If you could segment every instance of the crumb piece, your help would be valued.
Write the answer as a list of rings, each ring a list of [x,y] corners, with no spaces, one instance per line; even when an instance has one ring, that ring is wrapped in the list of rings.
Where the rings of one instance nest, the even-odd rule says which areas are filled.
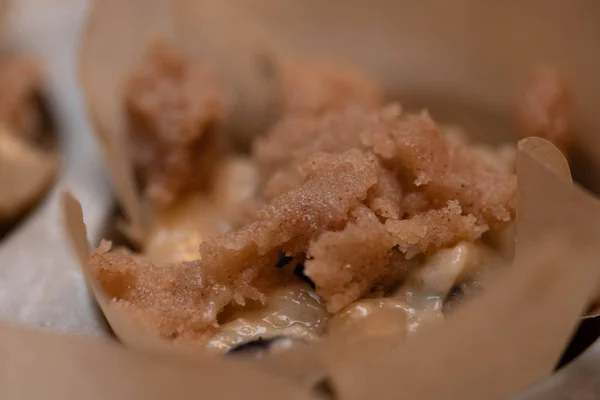
[[[369,128],[374,121],[362,109],[352,108],[342,112],[326,114],[321,117],[307,116],[294,116],[285,118],[273,127],[266,137],[257,139],[254,150],[254,154],[263,177],[268,178],[277,172],[292,169],[307,160],[310,156],[319,152],[340,153],[354,148],[359,149],[363,148],[360,138],[360,131]]]
[[[200,261],[156,264],[149,261],[145,258],[120,249],[110,251],[111,243],[103,241],[97,250],[92,254],[88,266],[93,277],[114,302],[141,323],[157,330],[161,337],[178,340],[193,345],[201,345],[212,336],[218,326],[217,318],[227,305],[234,303],[244,305],[244,299],[260,302],[265,302],[264,292],[285,284],[289,279],[275,268],[271,268],[258,275],[243,273],[222,279],[211,274]]]
[[[416,215],[406,220],[388,220],[385,224],[386,229],[394,236],[394,243],[409,259],[422,252],[427,254],[439,249],[451,246],[461,241],[475,241],[488,229],[486,225],[480,225],[473,215],[462,215],[462,210],[458,201],[448,201],[447,207],[439,210],[430,210]]]
[[[33,139],[40,134],[41,127],[42,122],[37,103],[37,96],[39,95],[43,79],[43,73],[38,62],[32,59],[26,58],[15,58],[0,63],[0,121],[6,124],[12,132],[28,139]]]
[[[305,273],[315,283],[317,292],[326,302],[328,311],[334,313],[365,294],[380,282],[394,283],[408,272],[408,264],[401,266],[396,263],[390,264],[390,251],[394,245],[394,239],[374,213],[365,206],[361,206],[355,210],[356,220],[347,224],[343,230],[326,232],[310,244],[307,252],[308,258],[305,264]]]
[[[110,298],[142,324],[155,328],[161,337],[188,339],[194,341],[204,341],[212,330],[218,313],[228,301],[230,289],[216,286],[204,272],[199,262],[190,262],[155,265],[141,257],[130,254],[124,250],[108,251],[111,246],[104,243],[92,255],[88,265],[93,276]]]
[[[263,177],[272,178],[267,187],[268,194],[280,194],[294,187],[298,179],[297,165],[316,152],[340,152],[355,148],[373,151],[387,170],[404,170],[401,186],[408,193],[416,191],[424,193],[412,195],[405,209],[416,212],[427,208],[428,204],[435,207],[443,207],[448,200],[458,199],[466,213],[471,213],[494,230],[500,230],[515,217],[516,175],[501,170],[468,145],[460,145],[449,141],[427,114],[402,116],[399,107],[392,105],[377,111],[350,109],[320,117],[288,118],[273,129],[269,136],[259,141],[255,149],[255,155]]]
[[[283,115],[320,115],[330,111],[342,110],[350,106],[355,106],[367,109],[374,109],[380,107],[383,102],[383,91],[381,86],[376,82],[363,75],[359,72],[346,67],[324,62],[288,61],[281,63],[280,69],[283,92]]]
[[[370,209],[381,219],[401,219],[403,211],[402,207],[403,190],[400,182],[396,174],[392,171],[382,168],[379,173],[377,185],[371,190],[367,203]]]
[[[146,194],[158,205],[166,205],[173,202],[181,193],[204,187],[209,181],[219,156],[216,127],[224,118],[223,94],[210,70],[202,64],[186,59],[169,48],[160,41],[149,48],[144,62],[136,72],[129,77],[125,89],[125,103],[129,120],[134,162],[144,182]]]
[[[550,141],[567,155],[573,139],[573,101],[568,83],[556,68],[546,65],[541,65],[534,70],[531,80],[525,87],[517,102],[516,115],[521,137],[537,136]]]
[[[216,275],[222,277],[239,275],[241,271],[252,270],[275,265],[279,251],[297,254],[304,252],[310,241],[327,230],[340,229],[345,225],[350,211],[366,199],[368,191],[377,181],[377,164],[373,157],[368,156],[357,150],[352,150],[342,154],[316,154],[301,168],[306,181],[298,187],[273,199],[269,204],[257,212],[257,220],[237,230],[201,244],[200,249],[204,265]]]
[[[412,174],[415,185],[437,204],[441,205],[450,200],[458,200],[466,213],[472,213],[483,224],[487,224],[493,229],[501,229],[515,217],[516,175],[500,172],[467,146],[454,145],[446,138],[427,114],[409,115],[392,121],[382,120],[383,127],[362,132],[363,144],[372,148],[375,153],[384,160],[398,163]]]

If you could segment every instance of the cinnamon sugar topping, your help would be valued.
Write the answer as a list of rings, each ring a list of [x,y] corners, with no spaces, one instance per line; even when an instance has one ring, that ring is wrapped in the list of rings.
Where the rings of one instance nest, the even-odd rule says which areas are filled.
[[[436,252],[464,243],[478,243],[485,231],[500,232],[514,219],[516,179],[510,152],[471,144],[439,128],[426,112],[405,115],[396,103],[382,107],[381,89],[364,77],[331,66],[307,63],[283,64],[285,109],[281,120],[262,138],[256,140],[252,157],[244,162],[248,171],[259,170],[261,183],[255,194],[254,183],[242,203],[214,209],[244,221],[241,227],[198,243],[198,261],[158,265],[122,251],[96,251],[89,264],[96,278],[117,303],[154,328],[164,337],[180,337],[202,346],[219,332],[220,315],[233,307],[238,311],[268,303],[270,293],[299,280],[291,270],[309,280],[329,313],[336,313],[361,299],[385,296]],[[132,134],[137,165],[146,183],[146,194],[160,204],[171,203],[185,191],[199,190],[212,171],[215,127],[223,117],[221,94],[208,70],[159,46],[150,52],[145,66],[130,79],[126,100],[132,124]],[[227,320],[230,328],[265,327],[263,322]],[[227,343],[238,343],[227,333]],[[321,309],[317,314],[326,319]]]

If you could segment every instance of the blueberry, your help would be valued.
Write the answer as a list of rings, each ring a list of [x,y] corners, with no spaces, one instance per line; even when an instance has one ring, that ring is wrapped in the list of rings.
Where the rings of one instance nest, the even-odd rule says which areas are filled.
[[[275,268],[282,268],[294,260],[294,258],[290,256],[283,252],[280,252],[278,258],[278,260],[275,266],[277,267]]]
[[[315,283],[307,276],[304,273],[304,265],[299,263],[295,266],[294,270],[294,274],[302,280],[306,282],[310,285],[312,289],[315,289],[316,287]]]
[[[281,335],[269,338],[264,338],[260,337],[254,340],[236,345],[227,351],[225,355],[235,355],[256,357],[259,358],[269,353],[273,353],[288,349],[298,343],[304,343],[303,340]]]

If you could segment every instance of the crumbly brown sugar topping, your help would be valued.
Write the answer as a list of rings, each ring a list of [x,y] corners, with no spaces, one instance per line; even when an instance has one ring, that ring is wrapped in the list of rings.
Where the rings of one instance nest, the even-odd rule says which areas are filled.
[[[514,148],[492,148],[472,143],[439,127],[427,113],[403,113],[399,104],[384,105],[379,87],[368,80],[334,67],[297,63],[285,65],[281,83],[285,101],[282,116],[263,137],[257,139],[245,166],[257,169],[260,180],[254,190],[244,189],[254,197],[228,201],[228,210],[238,208],[242,217],[232,220],[230,212],[214,217],[237,227],[221,235],[201,239],[197,260],[159,264],[122,251],[109,251],[104,247],[93,254],[90,266],[103,288],[123,307],[164,337],[219,348],[227,347],[210,339],[221,336],[222,315],[235,306],[242,325],[228,321],[230,329],[267,329],[265,323],[247,324],[243,308],[267,302],[278,289],[298,282],[298,275],[309,279],[328,314],[360,315],[348,310],[366,299],[397,297],[398,287],[434,261],[437,269],[442,261],[456,266],[452,280],[466,279],[459,269],[485,264],[484,257],[464,255],[494,253],[480,240],[486,232],[500,233],[515,219]],[[130,80],[126,97],[138,170],[146,180],[148,197],[166,204],[190,192],[210,194],[211,187],[196,186],[196,179],[203,179],[228,163],[226,154],[216,163],[211,157],[218,153],[203,140],[212,135],[224,114],[217,87],[205,70],[162,49],[149,55],[148,63]],[[441,257],[442,252],[456,255],[456,261]],[[436,294],[443,303],[448,291]],[[227,343],[237,342],[227,333]],[[327,320],[319,310],[320,322]]]

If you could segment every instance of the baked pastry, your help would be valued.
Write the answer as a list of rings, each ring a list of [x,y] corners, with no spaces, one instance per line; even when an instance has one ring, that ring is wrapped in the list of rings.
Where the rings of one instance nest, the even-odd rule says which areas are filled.
[[[125,103],[129,115],[132,155],[140,180],[141,192],[153,204],[153,224],[139,254],[104,241],[91,257],[89,266],[93,276],[116,304],[138,322],[179,346],[225,351],[248,342],[284,336],[306,341],[342,334],[367,335],[410,334],[423,325],[437,323],[462,300],[475,294],[502,261],[502,253],[491,244],[488,236],[503,234],[515,219],[516,197],[514,146],[493,147],[471,143],[456,128],[438,126],[427,112],[405,113],[399,104],[386,102],[377,83],[355,72],[328,64],[294,61],[277,63],[281,79],[282,101],[280,116],[267,133],[255,140],[251,154],[233,154],[219,144],[219,125],[227,115],[225,97],[214,74],[198,61],[189,60],[162,44],[150,50],[144,64],[131,77],[126,86]],[[567,115],[561,107],[570,107],[568,100],[555,107],[542,107],[545,113]],[[538,97],[529,93],[527,103],[531,110]],[[520,119],[527,121],[530,115],[521,110]],[[555,129],[556,123],[538,129]]]

